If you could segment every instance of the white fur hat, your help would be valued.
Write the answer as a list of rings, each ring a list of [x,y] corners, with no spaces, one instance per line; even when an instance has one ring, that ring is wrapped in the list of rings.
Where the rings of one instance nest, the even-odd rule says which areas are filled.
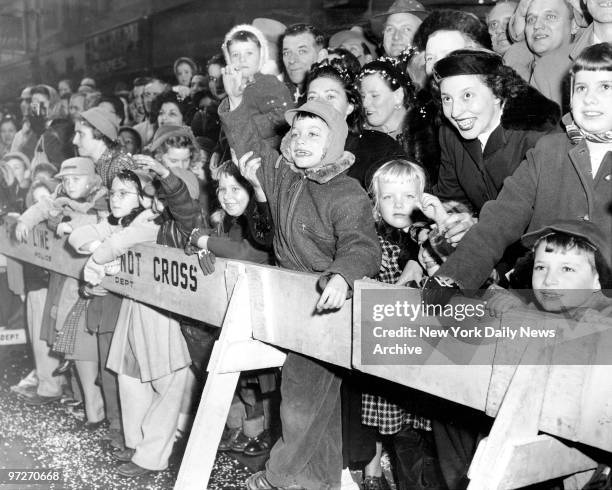
[[[225,36],[222,46],[222,50],[227,64],[231,64],[228,48],[228,43],[235,34],[241,31],[246,31],[252,33],[258,40],[260,44],[260,62],[258,72],[265,74],[274,74],[274,70],[276,69],[276,65],[273,60],[270,60],[268,44],[266,38],[260,29],[248,24],[240,24],[233,27]]]

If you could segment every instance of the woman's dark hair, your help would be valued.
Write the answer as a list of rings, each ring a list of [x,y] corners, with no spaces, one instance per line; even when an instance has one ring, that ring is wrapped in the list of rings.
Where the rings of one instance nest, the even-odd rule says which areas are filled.
[[[579,54],[571,68],[570,72],[573,78],[578,71],[612,71],[612,44],[608,42],[604,42],[587,47]]]
[[[444,9],[432,11],[423,21],[417,30],[413,39],[413,46],[419,51],[424,52],[429,36],[435,32],[443,30],[448,31],[458,31],[465,35],[473,41],[486,49],[492,49],[491,39],[486,25],[474,14],[459,10]]]
[[[193,113],[189,97],[188,98],[180,100],[177,93],[171,90],[160,94],[151,102],[151,121],[157,122],[156,121],[162,106],[166,103],[171,103],[177,106],[183,117],[183,124],[189,126],[191,122],[189,118]]]
[[[379,75],[390,89],[395,91],[402,87],[404,94],[404,107],[409,108],[412,106],[415,94],[415,88],[410,78],[407,74],[406,67],[407,59],[403,58],[397,60],[393,58],[380,58],[363,66],[357,77],[357,85],[366,77],[370,75]]]
[[[119,97],[112,95],[107,95],[109,96],[104,96],[100,99],[96,105],[100,106],[99,105],[104,102],[112,105],[114,110],[116,114],[120,119],[120,126],[125,119],[125,109],[123,103]]]
[[[353,78],[360,71],[361,65],[357,57],[347,50],[343,48],[337,47],[339,48],[332,48],[328,49],[328,60],[332,56],[336,56],[339,58],[335,58],[342,60],[346,67],[353,75]]]
[[[352,71],[342,58],[337,58],[330,60],[327,59],[313,65],[307,77],[306,84],[306,93],[311,82],[319,78],[329,78],[338,82],[343,88],[348,101],[354,108],[351,114],[347,118],[347,123],[351,132],[357,134],[361,131],[362,125],[362,109],[361,98],[354,82],[357,71]]]
[[[139,199],[139,205],[127,215],[119,219],[113,216],[112,214],[108,216],[108,223],[114,226],[119,225],[126,228],[144,209]],[[132,183],[136,188],[139,198],[141,198],[143,194],[143,189],[141,181],[137,174],[130,170],[124,169],[117,173],[115,177],[124,182]]]

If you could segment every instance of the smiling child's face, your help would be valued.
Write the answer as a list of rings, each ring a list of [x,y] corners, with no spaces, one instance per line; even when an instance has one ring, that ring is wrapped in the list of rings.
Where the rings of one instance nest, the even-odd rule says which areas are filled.
[[[571,108],[573,119],[579,127],[584,130],[591,133],[600,133],[612,130],[612,71],[589,71],[583,70],[578,72],[574,75]]]
[[[290,149],[291,155],[296,166],[303,169],[313,168],[320,165],[325,155],[325,151],[330,135],[330,130],[326,123],[321,119],[317,117],[307,117],[294,120],[290,134]]]
[[[597,290],[601,289],[598,276],[586,252],[576,248],[564,250],[559,247],[549,245],[543,239],[537,246],[535,252],[532,282],[534,294],[539,304],[547,311],[556,312],[580,306]]]

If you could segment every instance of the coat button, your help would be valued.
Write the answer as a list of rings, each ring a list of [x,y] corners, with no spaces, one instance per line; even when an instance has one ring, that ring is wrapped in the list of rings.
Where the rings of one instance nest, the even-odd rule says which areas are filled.
[[[609,174],[605,176],[604,179],[605,180],[609,182],[612,181],[612,174]]]

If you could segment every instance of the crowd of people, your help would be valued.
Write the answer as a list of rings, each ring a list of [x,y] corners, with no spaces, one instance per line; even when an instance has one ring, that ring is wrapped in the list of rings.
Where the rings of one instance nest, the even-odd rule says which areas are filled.
[[[28,86],[21,92],[21,115],[5,114],[0,121],[0,185],[2,214],[15,214],[14,238],[24,241],[34,226],[43,222],[77,254],[89,256],[79,280],[0,257],[1,325],[27,325],[36,369],[11,389],[29,404],[66,403],[90,430],[107,425],[118,473],[128,479],[166,469],[175,440],[188,434],[194,403],[206,381],[206,366],[219,331],[216,327],[111,293],[99,285],[104,277],[119,272],[119,259],[133,244],[152,242],[197,255],[203,274],[213,273],[217,256],[320,274],[317,315],[340,308],[350,296],[354,281],[364,278],[421,289],[425,302],[444,305],[460,294],[480,296],[493,316],[520,306],[597,321],[612,315],[612,299],[605,293],[612,279],[612,3],[595,0],[500,0],[483,20],[463,10],[426,10],[417,0],[397,0],[369,26],[355,26],[327,37],[314,26],[260,18],[232,28],[202,70],[192,58],[180,57],[174,64],[174,82],[151,76],[136,77],[129,93],[105,94],[87,77],[74,92],[70,80]],[[391,453],[398,489],[467,488],[470,459],[493,421],[485,415],[400,387],[289,352],[281,372],[270,370],[244,374],[235,395],[219,450],[269,456],[265,469],[252,475],[245,484],[249,490],[357,488],[348,469],[363,468],[362,489],[383,489],[382,451]],[[280,397],[281,435],[274,441],[274,402]]]

